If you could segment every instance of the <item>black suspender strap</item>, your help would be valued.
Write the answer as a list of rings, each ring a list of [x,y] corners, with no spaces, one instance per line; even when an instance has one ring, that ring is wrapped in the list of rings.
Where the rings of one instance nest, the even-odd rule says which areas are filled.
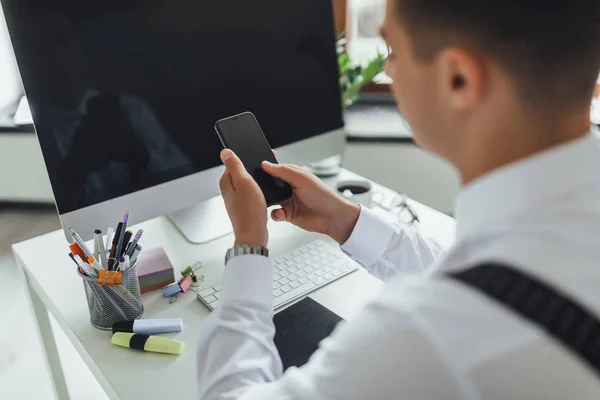
[[[542,329],[587,364],[600,377],[600,323],[594,314],[571,298],[555,288],[524,272],[512,267],[496,263],[485,263],[460,272],[445,274],[450,277],[477,290],[500,303]]]

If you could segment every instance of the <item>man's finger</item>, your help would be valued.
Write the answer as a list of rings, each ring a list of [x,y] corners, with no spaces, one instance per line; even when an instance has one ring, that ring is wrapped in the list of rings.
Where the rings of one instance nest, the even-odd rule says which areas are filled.
[[[298,184],[301,180],[306,178],[306,172],[303,170],[292,165],[286,164],[273,164],[267,161],[263,161],[262,165],[263,169],[269,174],[286,182],[294,186]]]
[[[272,210],[271,215],[272,219],[275,221],[285,221],[287,220],[287,216],[285,210],[282,208],[278,209],[276,209]]]
[[[283,221],[292,222],[293,217],[294,213],[294,204],[292,199],[288,199],[279,204],[282,208],[272,210],[271,215],[272,219],[276,221]]]
[[[222,161],[226,168],[226,173],[228,173],[233,181],[244,177],[247,173],[244,166],[241,161],[234,152],[229,149],[224,149],[220,155]]]
[[[276,150],[272,150],[273,155],[276,157],[277,157],[277,151]]]

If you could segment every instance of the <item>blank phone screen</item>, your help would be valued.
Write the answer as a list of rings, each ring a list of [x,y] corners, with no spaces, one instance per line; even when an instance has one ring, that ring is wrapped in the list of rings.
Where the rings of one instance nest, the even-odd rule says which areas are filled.
[[[263,170],[261,165],[263,161],[268,161],[272,163],[278,163],[275,158],[261,128],[253,114],[249,113],[245,113],[221,120],[216,123],[215,127],[222,140],[225,147],[230,149],[235,152],[242,162],[247,170],[257,182],[264,194],[268,205],[272,205],[287,199],[292,195],[290,186],[281,180],[272,177]]]

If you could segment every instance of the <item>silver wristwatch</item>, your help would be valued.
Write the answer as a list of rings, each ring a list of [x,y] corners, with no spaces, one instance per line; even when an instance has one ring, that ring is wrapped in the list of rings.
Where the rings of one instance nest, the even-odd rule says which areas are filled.
[[[225,258],[225,265],[234,257],[242,255],[254,254],[263,256],[268,257],[269,255],[269,250],[265,247],[258,245],[238,245],[240,246],[235,246],[227,250]]]

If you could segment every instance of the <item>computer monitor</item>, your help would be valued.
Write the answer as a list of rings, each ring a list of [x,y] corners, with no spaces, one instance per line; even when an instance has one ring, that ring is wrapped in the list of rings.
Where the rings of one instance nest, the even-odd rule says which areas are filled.
[[[73,227],[84,237],[90,238],[94,228],[102,229],[129,210],[132,223],[171,213],[170,217],[191,242],[204,242],[231,230],[219,196],[218,181],[223,171],[219,158],[221,144],[214,130],[215,120],[245,111],[253,111],[281,161],[302,164],[316,161],[343,151],[344,140],[332,3],[326,0],[227,0],[209,1],[187,0],[78,0],[1,0],[63,228]]]

